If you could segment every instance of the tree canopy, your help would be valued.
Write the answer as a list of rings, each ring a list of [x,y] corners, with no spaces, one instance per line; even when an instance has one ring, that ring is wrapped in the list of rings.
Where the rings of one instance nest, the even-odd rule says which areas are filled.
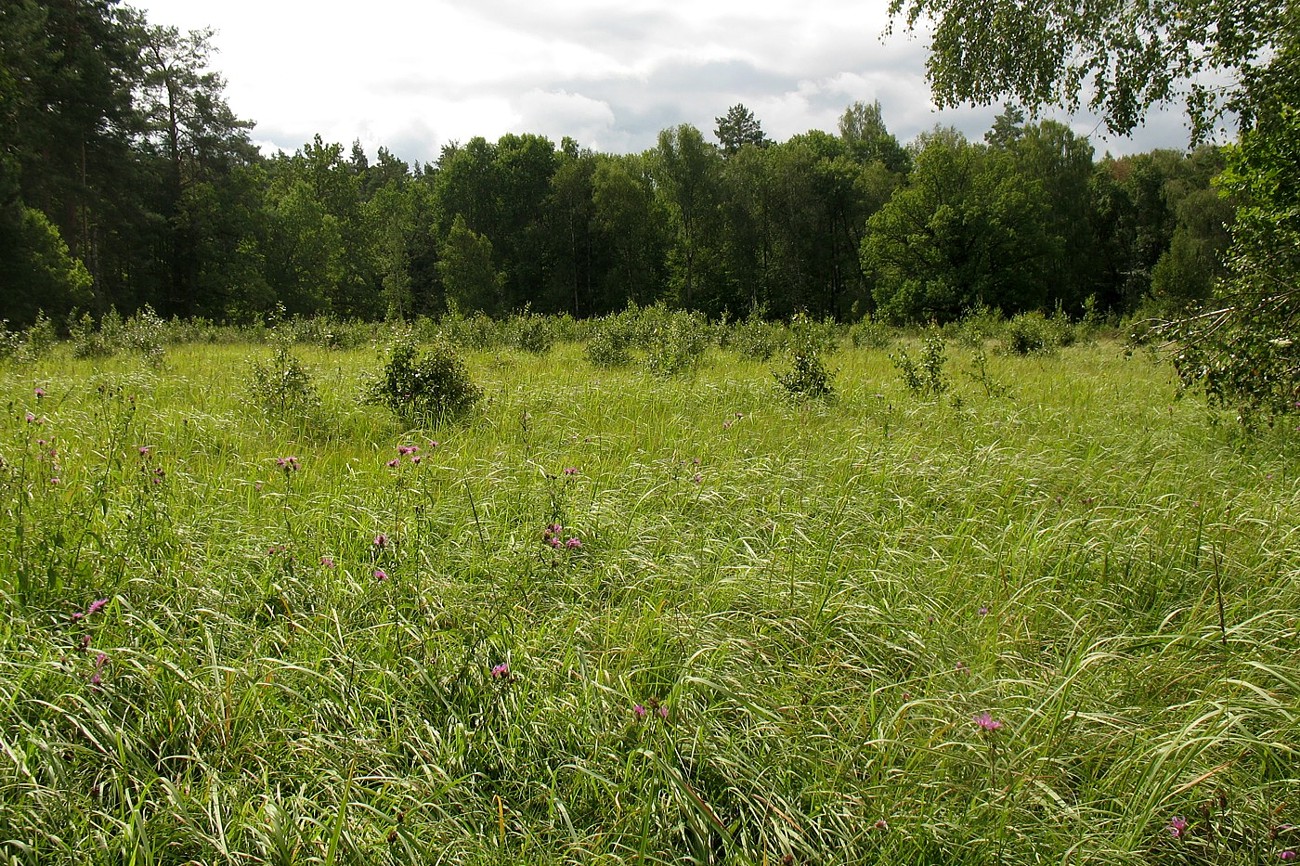
[[[1195,140],[1205,138],[1224,111],[1249,112],[1244,84],[1267,67],[1272,56],[1298,31],[1300,8],[1288,0],[1104,0],[1082,3],[1071,0],[890,0],[890,13],[910,30],[933,27],[926,72],[939,105],[988,104],[1009,98],[1032,110],[1053,105],[1076,111],[1085,100],[1114,133],[1126,134],[1142,123],[1149,108],[1181,97],[1185,100]]]

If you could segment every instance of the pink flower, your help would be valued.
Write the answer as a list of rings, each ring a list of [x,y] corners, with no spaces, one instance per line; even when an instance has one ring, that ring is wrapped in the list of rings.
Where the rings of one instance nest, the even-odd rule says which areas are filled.
[[[644,706],[638,703],[633,705],[632,711],[638,720],[645,718],[647,712]]]
[[[151,452],[151,447],[146,445],[142,445],[137,448],[139,454],[143,459],[149,456]]]
[[[986,711],[974,718],[975,723],[983,730],[992,732],[998,730],[1003,727],[1003,722],[999,720],[994,719],[989,711]]]
[[[296,471],[300,468],[298,459],[294,456],[277,458],[276,462],[278,467],[284,470],[287,474]]]
[[[668,719],[669,711],[667,707],[663,705],[659,706],[657,711],[659,716],[663,719]]]
[[[421,455],[415,455],[411,457],[412,464],[417,465],[421,463]]]
[[[563,474],[566,476],[575,476],[579,473],[577,467],[568,467],[563,470]]]
[[[565,543],[565,547],[571,550],[578,549],[582,547],[581,541],[577,538],[569,538]]]
[[[405,456],[413,454],[419,451],[418,446],[410,446],[402,445],[397,448],[399,456]]]
[[[381,568],[376,568],[374,572],[374,576],[375,580],[381,582],[387,580],[389,575]]]
[[[1177,839],[1181,838],[1189,823],[1183,817],[1176,817],[1171,820],[1166,828],[1173,838]]]
[[[387,535],[381,532],[375,537],[373,542],[374,546],[382,550],[386,548],[389,543],[389,539]]]
[[[34,390],[35,398],[40,399],[46,396],[46,393],[44,389],[38,386]]]
[[[388,461],[387,461],[386,465],[391,468],[397,468],[400,462],[398,458],[394,458]]]
[[[1288,849],[1281,851],[1278,855],[1279,859],[1286,861],[1296,860],[1297,854],[1294,850]]]
[[[25,419],[27,423],[39,423],[36,416],[28,410],[25,415]]]
[[[336,567],[335,560],[331,556],[325,555],[320,558],[320,563],[323,567],[331,569]]]
[[[982,617],[987,616],[989,612],[989,608],[985,605],[980,607],[978,611],[978,615]]]
[[[496,679],[509,678],[510,676],[510,671],[508,663],[503,662],[492,667],[490,673],[492,678]]]
[[[101,598],[93,601],[92,602],[87,609],[86,614],[88,616],[95,614],[109,603],[109,598]]]

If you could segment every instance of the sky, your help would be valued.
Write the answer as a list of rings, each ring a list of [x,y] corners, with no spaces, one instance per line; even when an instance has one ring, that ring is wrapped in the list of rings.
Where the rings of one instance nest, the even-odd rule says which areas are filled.
[[[694,124],[712,140],[717,118],[738,102],[752,111],[769,138],[780,141],[813,128],[834,132],[840,116],[853,101],[880,101],[886,126],[904,143],[938,124],[955,126],[973,140],[981,139],[1000,106],[935,110],[924,75],[925,38],[900,32],[885,37],[887,0],[804,0],[766,4],[760,0],[356,0],[220,0],[127,0],[154,24],[215,31],[213,66],[227,79],[226,98],[236,115],[257,122],[251,137],[268,153],[295,151],[319,134],[326,143],[360,144],[373,157],[380,145],[406,161],[433,162],[444,145],[478,136],[494,141],[505,133],[537,133],[557,142],[567,135],[586,148],[607,153],[639,152],[653,147],[659,131],[682,123]],[[1188,134],[1177,107],[1154,114],[1130,139],[1107,136],[1092,115],[1054,116],[1089,137],[1098,155],[1186,147]]]

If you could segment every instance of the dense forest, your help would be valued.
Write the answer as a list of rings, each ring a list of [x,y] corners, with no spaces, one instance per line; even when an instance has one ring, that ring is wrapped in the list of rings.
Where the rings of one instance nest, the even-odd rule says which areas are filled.
[[[894,321],[950,321],[978,304],[1010,314],[1036,309],[1127,314],[1179,310],[1210,293],[1234,210],[1213,184],[1226,162],[1217,147],[1102,157],[1068,126],[1007,109],[979,142],[942,127],[902,144],[887,128],[878,103],[848,106],[835,132],[816,130],[773,142],[743,104],[725,111],[710,134],[686,124],[661,131],[656,147],[639,154],[608,154],[526,133],[447,144],[435,163],[409,165],[383,148],[372,161],[360,146],[313,140],[291,155],[263,156],[250,141],[251,126],[226,103],[208,32],[181,33],[113,0],[10,0],[0,12],[0,318],[20,329],[43,313],[61,324],[71,315],[134,311],[148,305],[160,314],[238,322],[258,319],[273,311],[375,319],[447,312],[602,314],[657,300],[717,317],[810,315],[851,320],[867,315]]]

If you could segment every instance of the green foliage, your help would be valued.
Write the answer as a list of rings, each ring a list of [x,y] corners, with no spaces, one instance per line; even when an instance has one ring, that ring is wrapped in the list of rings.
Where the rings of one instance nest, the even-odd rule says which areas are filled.
[[[725,331],[726,346],[746,357],[759,361],[767,361],[787,343],[788,334],[782,323],[765,320],[761,310],[754,310],[743,320],[731,324]]]
[[[886,324],[868,315],[849,327],[849,335],[852,345],[857,348],[883,349],[888,347],[892,341],[890,330]]]
[[[1206,137],[1225,108],[1243,109],[1241,82],[1255,73],[1294,34],[1294,12],[1289,4],[1268,0],[1244,7],[1236,0],[1188,0],[1172,3],[1091,4],[1082,7],[1070,0],[890,0],[889,12],[914,30],[924,22],[930,47],[926,73],[938,105],[952,108],[965,103],[990,104],[1008,98],[1030,109],[1059,106],[1075,112],[1086,93],[1089,109],[1100,115],[1113,133],[1128,134],[1143,121],[1148,108],[1167,102],[1181,91],[1185,97],[1194,140]],[[1205,82],[1216,74],[1230,83],[1213,86]]]
[[[1019,355],[1049,353],[1074,342],[1074,327],[1064,315],[1059,313],[1049,317],[1037,310],[1012,317],[1002,329],[1002,346],[1005,353]]]
[[[504,325],[510,345],[519,350],[535,354],[546,354],[554,344],[556,336],[552,321],[546,317],[526,311],[511,317]]]
[[[828,399],[834,396],[832,373],[827,367],[822,356],[834,348],[833,331],[829,331],[824,325],[801,314],[791,322],[789,342],[787,348],[789,368],[783,371],[773,371],[777,382],[788,396],[797,400],[810,399]]]
[[[951,386],[951,381],[944,369],[947,360],[946,343],[936,332],[925,338],[919,361],[911,358],[905,348],[901,348],[897,354],[890,356],[890,360],[902,377],[905,386],[912,395],[927,398],[937,398],[947,392]]]
[[[924,139],[909,180],[868,223],[860,254],[863,270],[876,276],[874,295],[882,315],[899,322],[953,321],[980,302],[1012,313],[1042,307],[1047,300],[1045,270],[1061,240],[1046,231],[1046,208],[1040,185],[1020,174],[1010,156],[972,145],[953,130],[939,130]]]
[[[72,256],[58,229],[41,211],[23,206],[0,205],[0,284],[5,287],[0,309],[16,326],[25,327],[35,322],[41,311],[60,318],[74,308],[88,304],[91,299],[92,278],[81,260]]]
[[[471,379],[464,363],[448,343],[441,341],[435,343],[430,351],[420,355],[414,341],[409,338],[400,338],[392,344],[382,373],[371,382],[366,395],[368,402],[386,407],[406,424],[430,424],[456,418],[471,409],[482,398],[482,390]]]
[[[268,362],[254,361],[250,364],[248,388],[252,400],[267,416],[276,420],[309,423],[317,419],[321,408],[321,401],[311,374],[299,359],[291,351],[288,339],[277,334],[274,340],[274,354]]]
[[[648,308],[644,312],[651,323],[645,329],[646,366],[653,375],[666,378],[691,372],[697,369],[705,351],[712,341],[709,326],[703,315],[697,312],[680,311],[670,312],[661,308]]]
[[[493,245],[487,237],[469,229],[463,216],[458,214],[441,249],[438,270],[450,307],[460,312],[493,314],[500,311],[503,302],[504,276],[497,271],[493,263]]]

